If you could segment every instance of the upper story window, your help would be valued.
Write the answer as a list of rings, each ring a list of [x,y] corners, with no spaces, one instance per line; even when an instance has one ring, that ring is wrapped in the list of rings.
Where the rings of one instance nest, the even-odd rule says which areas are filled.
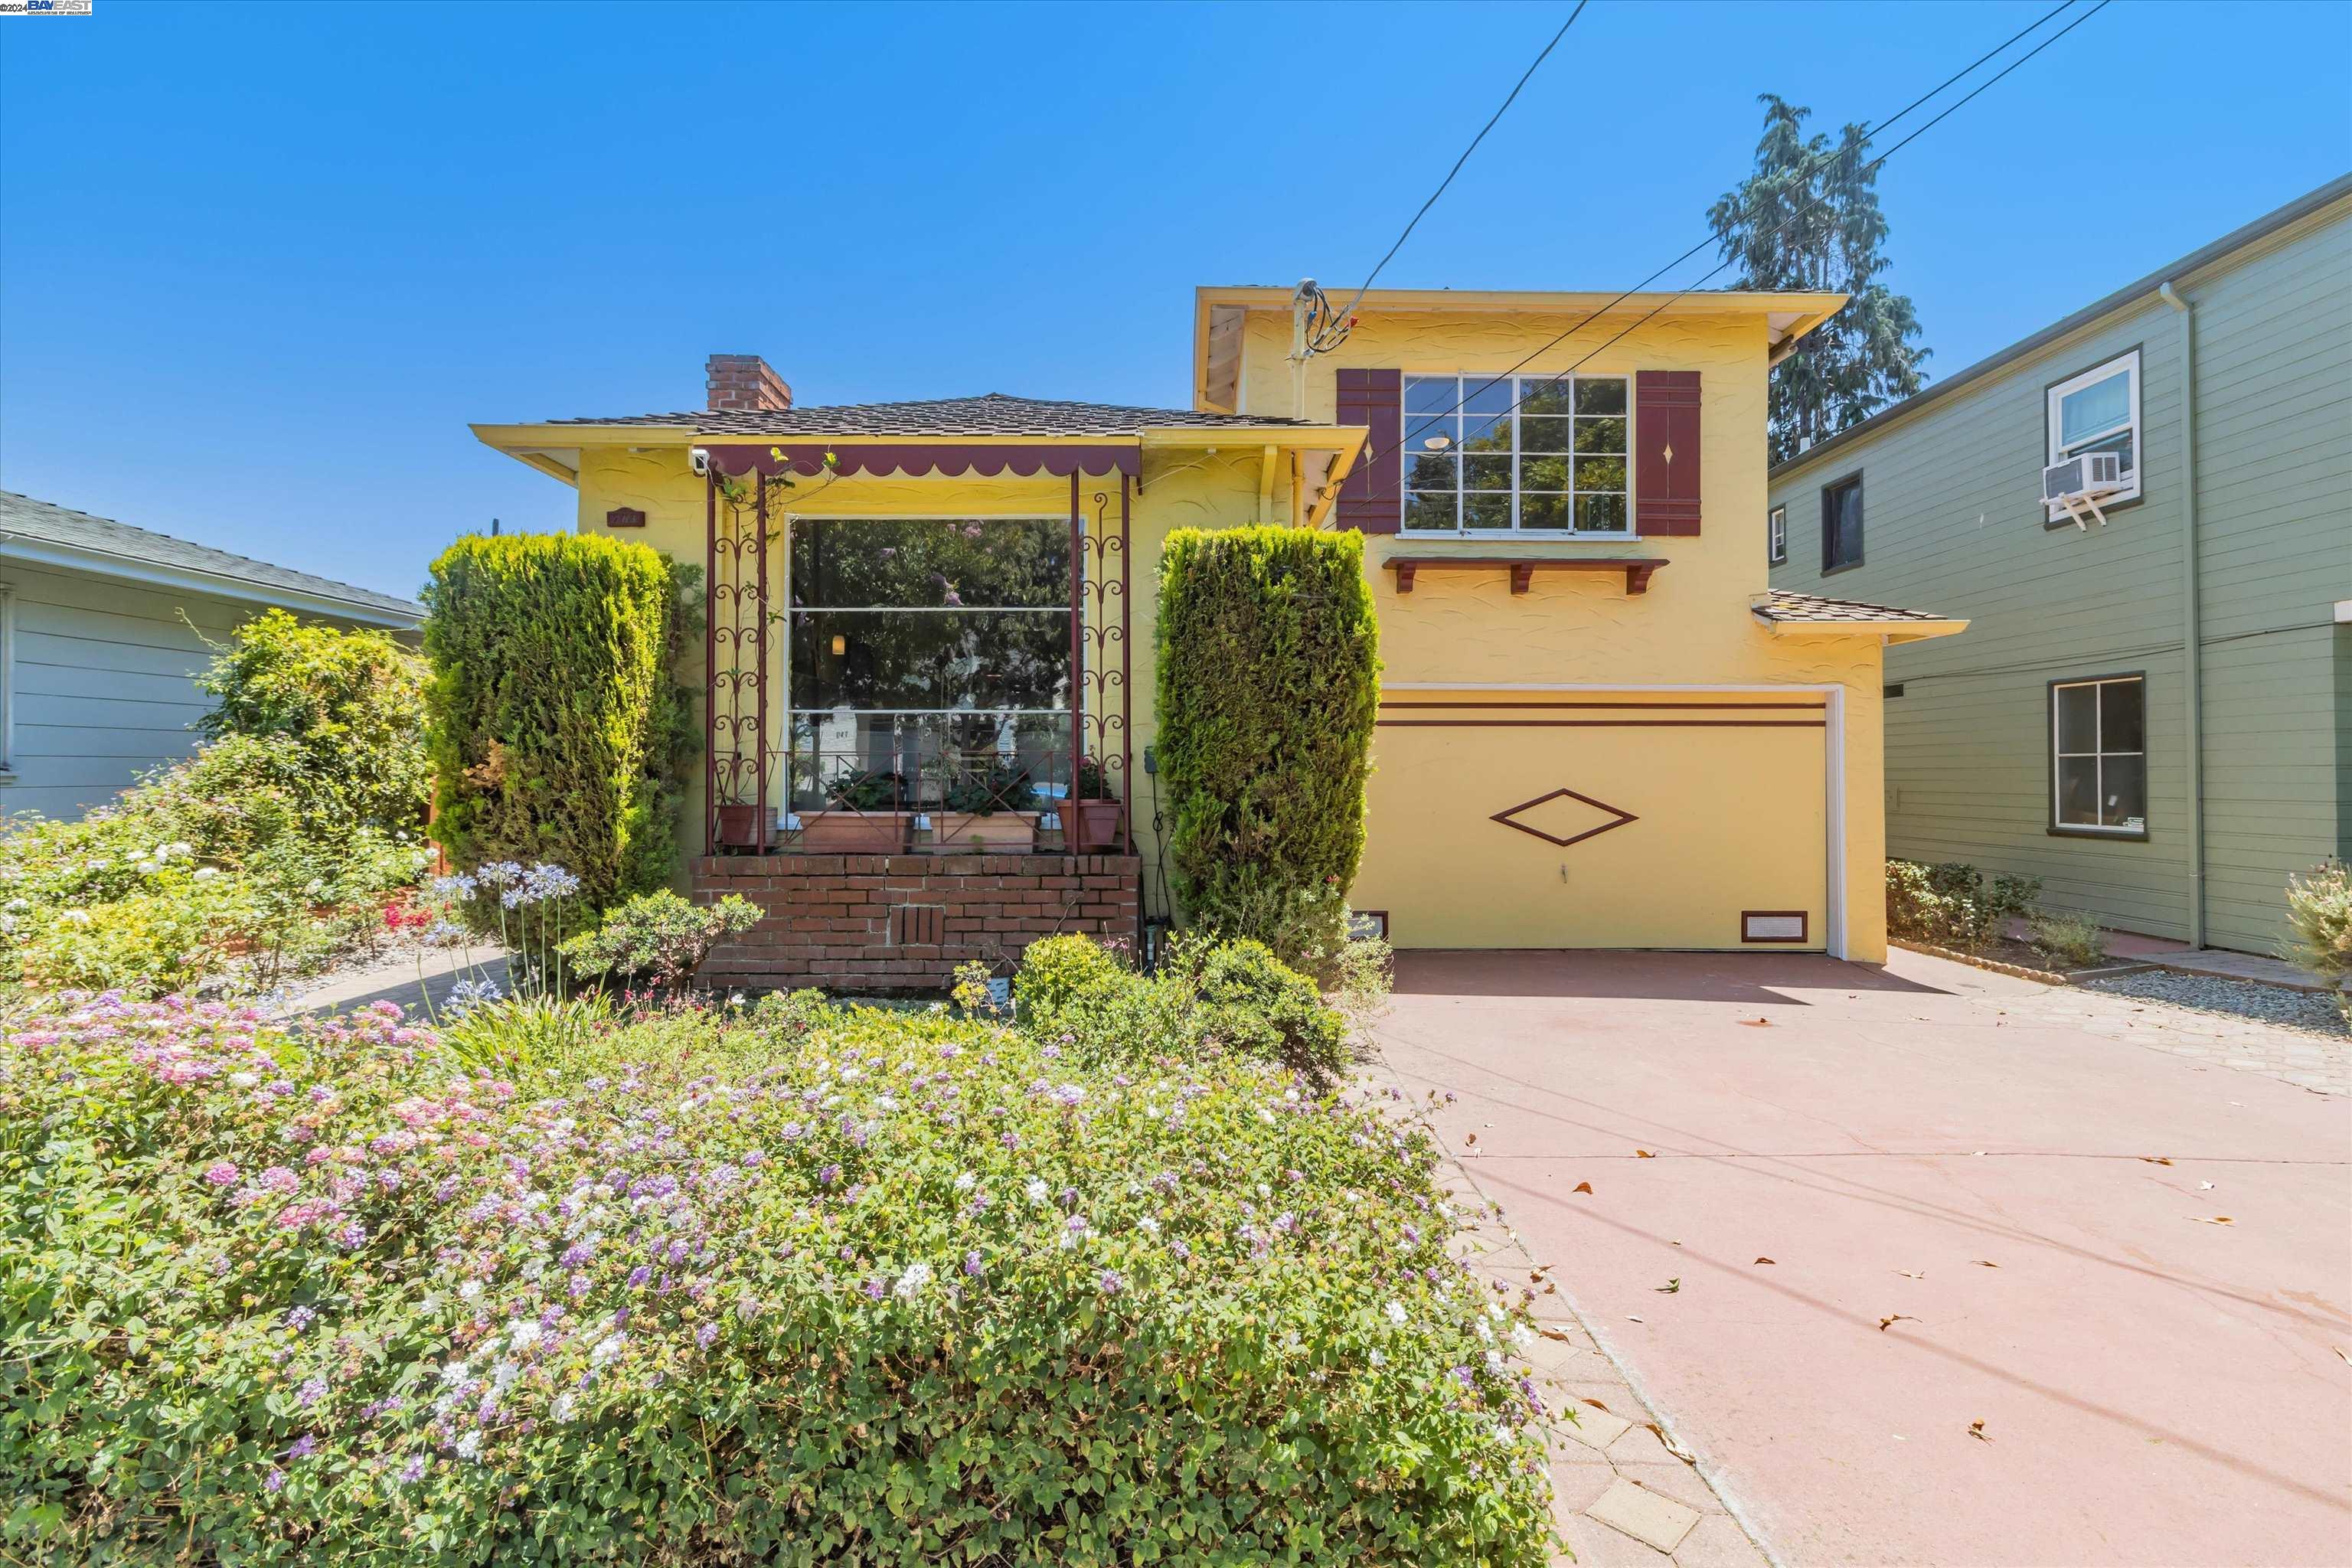
[[[1770,508],[1768,517],[1768,565],[1784,564],[1788,559],[1787,542],[1787,512],[1785,505]]]
[[[1407,374],[1402,384],[1403,531],[1417,533],[1499,534],[1534,532],[1623,538],[1633,531],[1628,482],[1631,416],[1628,378],[1620,376],[1520,377]]]
[[[1864,563],[1863,477],[1857,474],[1824,488],[1822,491],[1822,569],[1824,574]]]
[[[2118,456],[2124,489],[2103,499],[2103,506],[2137,499],[2141,493],[2141,420],[2140,353],[2137,350],[2051,385],[2046,393],[2047,463],[2054,464],[2085,452],[2114,452]],[[2068,515],[2063,507],[2049,508],[2051,520],[2064,520]]]

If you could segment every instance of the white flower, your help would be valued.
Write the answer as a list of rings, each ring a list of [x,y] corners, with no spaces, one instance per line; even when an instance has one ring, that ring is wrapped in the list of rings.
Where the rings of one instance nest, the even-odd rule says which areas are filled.
[[[975,1173],[966,1171],[958,1175],[953,1183],[956,1192],[964,1193],[971,1191],[976,1184],[977,1179]]]
[[[457,1288],[457,1295],[462,1300],[469,1302],[478,1299],[484,1289],[479,1279],[468,1279],[462,1282]]]
[[[567,1391],[557,1397],[552,1405],[551,1413],[554,1420],[560,1423],[567,1423],[574,1419],[576,1415],[576,1398],[572,1392]]]
[[[1372,1367],[1377,1368],[1383,1366],[1386,1360],[1385,1353],[1376,1348],[1368,1352],[1368,1362]]]
[[[458,1437],[455,1445],[455,1451],[459,1458],[471,1461],[479,1459],[482,1442],[482,1436],[479,1428],[468,1430]]]
[[[1383,1306],[1383,1313],[1392,1325],[1402,1328],[1408,1321],[1408,1312],[1401,1301],[1391,1300]]]
[[[1139,1217],[1137,1222],[1139,1228],[1150,1235],[1156,1237],[1160,1233],[1160,1223],[1155,1218],[1148,1214]]]
[[[495,1363],[491,1371],[491,1382],[494,1388],[501,1393],[510,1387],[520,1375],[521,1370],[519,1364],[511,1361],[502,1360]]]
[[[198,881],[207,881],[217,878],[222,874],[219,868],[210,866],[198,868],[194,874],[194,879]]]
[[[509,1324],[509,1343],[516,1352],[527,1351],[536,1345],[544,1334],[541,1324],[534,1319],[518,1318]]]
[[[467,1361],[461,1359],[444,1365],[440,1370],[439,1378],[445,1387],[455,1388],[462,1385],[471,1374]]]
[[[617,1358],[625,1345],[624,1336],[616,1333],[601,1340],[591,1351],[591,1364],[603,1365]]]
[[[1513,1328],[1509,1337],[1514,1347],[1524,1352],[1531,1348],[1535,1342],[1536,1336],[1525,1324]]]
[[[1025,1196],[1034,1204],[1045,1204],[1049,1196],[1049,1190],[1046,1184],[1041,1178],[1032,1177],[1026,1183],[1024,1189]]]
[[[901,1300],[911,1300],[933,1279],[933,1268],[927,1263],[919,1261],[909,1265],[893,1286],[893,1294]]]
[[[68,909],[61,912],[58,918],[61,923],[87,926],[91,922],[91,915],[87,910],[78,909]]]

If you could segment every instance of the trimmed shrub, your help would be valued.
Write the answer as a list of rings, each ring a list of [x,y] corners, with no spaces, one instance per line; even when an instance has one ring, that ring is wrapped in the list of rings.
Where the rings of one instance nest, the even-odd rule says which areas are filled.
[[[2106,956],[2106,934],[2095,921],[2078,914],[2035,912],[2028,918],[2032,944],[2064,969],[2085,969],[2096,964]]]
[[[2352,972],[2352,869],[2342,861],[2331,860],[2288,879],[2285,899],[2292,938],[2284,950],[2287,958],[2322,977],[2339,981]]]
[[[634,898],[606,914],[598,928],[565,941],[559,950],[567,967],[578,978],[608,980],[626,985],[674,989],[688,982],[720,936],[748,931],[762,916],[758,905],[730,893],[714,905],[695,905],[667,888]]]
[[[1540,1405],[1518,1352],[1535,1342],[1524,1307],[1483,1286],[1448,1253],[1457,1233],[1430,1136],[1254,1063],[1092,1071],[1019,1032],[944,1016],[788,1005],[764,1027],[686,1012],[583,1036],[518,1082],[473,1069],[388,1007],[289,1035],[250,1016],[98,999],[21,1021],[0,1047],[0,1331],[19,1363],[0,1386],[0,1533],[13,1560],[240,1563],[581,1562],[819,1564],[1391,1563],[1539,1568],[1551,1549]]]
[[[1358,534],[1279,527],[1245,527],[1221,531],[1178,530],[1169,534],[1160,571],[1157,676],[1158,760],[1170,812],[1169,871],[1172,890],[1192,921],[1230,936],[1336,951],[1344,941],[1344,896],[1357,871],[1364,838],[1365,784],[1378,699],[1378,631]]]
[[[560,864],[582,879],[583,898],[595,909],[665,885],[674,864],[679,786],[693,742],[685,698],[670,674],[688,621],[679,604],[685,576],[657,552],[641,544],[589,535],[527,534],[459,539],[433,563],[424,645],[433,670],[427,691],[428,742],[435,769],[436,835],[462,868],[503,860]]]
[[[217,700],[197,727],[207,742],[243,737],[289,742],[297,762],[284,781],[312,835],[364,825],[393,833],[421,827],[429,794],[427,761],[423,742],[424,662],[384,633],[302,623],[283,609],[273,608],[240,626],[196,684]]]
[[[1188,984],[1195,1004],[1190,1014],[1198,1031],[1244,1057],[1283,1063],[1319,1079],[1333,1078],[1348,1066],[1345,1018],[1324,1004],[1313,982],[1285,964],[1263,943],[1243,939],[1179,952],[1180,978]]]

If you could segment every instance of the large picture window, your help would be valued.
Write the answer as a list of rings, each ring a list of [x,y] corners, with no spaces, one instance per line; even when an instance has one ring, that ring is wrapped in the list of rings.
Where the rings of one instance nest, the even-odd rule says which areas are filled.
[[[1485,535],[1520,532],[1628,538],[1633,527],[1627,469],[1631,419],[1628,379],[1621,376],[1518,377],[1407,374],[1403,381],[1402,437],[1403,528],[1407,532]]]
[[[957,776],[1018,769],[1041,789],[1064,783],[1069,768],[1072,618],[1070,531],[1066,518],[795,518],[789,530],[791,604],[786,645],[793,806],[818,806],[845,776],[878,775],[895,780],[904,804],[938,801]]]
[[[2145,680],[2133,675],[2052,683],[2051,691],[2053,829],[2060,832],[2144,837],[2147,831],[2147,771],[2145,747]]]
[[[2105,507],[2137,499],[2141,495],[2140,355],[2137,350],[2050,386],[2046,394],[2047,463],[2054,464],[2088,452],[2114,452],[2118,456],[2120,475],[2126,489],[2102,500]],[[2051,521],[2069,521],[2065,508],[2053,506],[2048,509]]]

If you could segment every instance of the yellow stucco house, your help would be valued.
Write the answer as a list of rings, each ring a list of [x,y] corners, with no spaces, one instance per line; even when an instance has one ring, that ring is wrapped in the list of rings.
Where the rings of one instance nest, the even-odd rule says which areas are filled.
[[[998,396],[807,407],[755,356],[713,356],[703,411],[474,427],[481,440],[577,489],[580,528],[641,539],[707,574],[710,628],[691,682],[705,692],[709,752],[685,847],[699,896],[741,890],[772,913],[712,968],[753,984],[930,985],[967,957],[1004,963],[1038,934],[1069,929],[1131,938],[1166,913],[1151,751],[1153,580],[1168,531],[1266,521],[1361,531],[1381,623],[1384,671],[1364,865],[1350,899],[1402,947],[1810,949],[1870,962],[1883,959],[1882,648],[1962,629],[1938,616],[1768,590],[1766,424],[1769,366],[1844,302],[1837,294],[1371,291],[1340,318],[1307,287],[1198,290],[1192,409],[1156,410]]]

